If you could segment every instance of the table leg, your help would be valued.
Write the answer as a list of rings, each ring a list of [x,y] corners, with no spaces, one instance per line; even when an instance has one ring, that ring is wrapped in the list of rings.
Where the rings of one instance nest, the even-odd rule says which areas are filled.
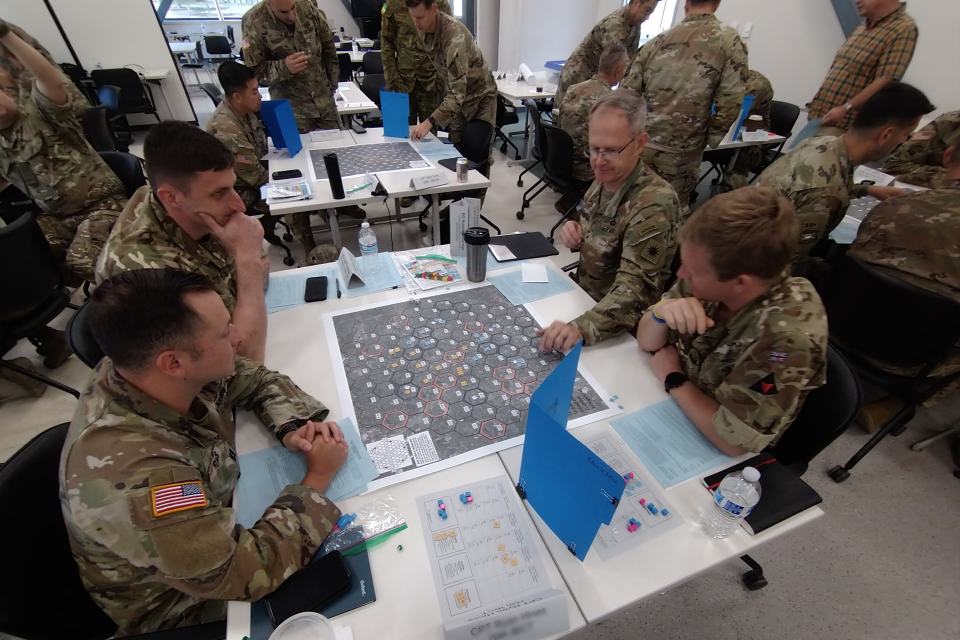
[[[394,200],[396,217],[397,223],[402,222],[402,216],[400,198],[395,198]]]
[[[509,160],[506,166],[510,167],[520,165],[525,165],[533,160],[532,153],[533,139],[530,135],[530,128],[531,122],[529,118],[529,111],[527,111],[527,118],[525,122],[525,128],[527,141],[526,142],[524,156],[521,160]]]
[[[432,204],[432,217],[433,239],[433,245],[441,245],[440,205],[440,194],[435,194]]]
[[[740,150],[741,152],[741,147],[736,147],[735,152],[728,163],[725,171],[731,172],[733,171],[739,156]]]
[[[332,242],[336,247],[342,247],[337,215],[337,211],[334,207],[326,210]]]
[[[161,80],[149,80],[147,81],[158,86],[159,90],[167,111],[171,120],[177,120],[171,109],[167,98],[164,91]]]

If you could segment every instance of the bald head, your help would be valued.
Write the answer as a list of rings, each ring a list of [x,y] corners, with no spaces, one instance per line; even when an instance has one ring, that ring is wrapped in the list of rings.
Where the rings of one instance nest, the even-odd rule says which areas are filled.
[[[287,24],[294,24],[296,20],[296,0],[264,0],[266,4],[271,11],[278,19]]]

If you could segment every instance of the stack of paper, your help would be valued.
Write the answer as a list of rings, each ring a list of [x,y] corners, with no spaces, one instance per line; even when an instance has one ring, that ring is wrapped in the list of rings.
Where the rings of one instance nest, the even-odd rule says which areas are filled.
[[[268,204],[274,204],[278,203],[311,199],[313,196],[313,188],[311,183],[306,180],[301,180],[296,182],[278,183],[265,185],[267,192],[266,197]]]

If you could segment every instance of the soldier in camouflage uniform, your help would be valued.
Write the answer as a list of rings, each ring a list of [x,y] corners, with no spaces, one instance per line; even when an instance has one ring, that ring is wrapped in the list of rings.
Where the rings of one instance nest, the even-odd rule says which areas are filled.
[[[22,40],[4,23],[0,21],[0,40],[10,55],[14,56],[35,81],[28,98],[16,99],[18,87],[7,85],[0,94],[0,176],[32,199],[41,211],[38,221],[58,260],[64,264],[66,282],[72,286],[94,279],[94,268],[104,242],[126,201],[124,186],[86,140],[82,127],[73,114],[70,95],[65,88],[70,82],[62,72]]]
[[[717,147],[740,114],[748,70],[746,49],[737,32],[721,23],[714,14],[720,0],[688,0],[687,15],[680,24],[648,41],[637,53],[621,86],[635,89],[647,100],[649,141],[644,154],[644,161],[673,186],[680,200],[684,216],[689,215],[689,200],[698,180],[703,151],[706,146]]]
[[[944,182],[946,171],[943,162],[943,154],[947,147],[947,138],[960,130],[960,111],[954,111],[942,115],[912,135],[909,141],[900,147],[888,158],[883,166],[882,171],[896,176],[900,181],[930,188],[938,188]]]
[[[809,255],[812,249],[840,223],[852,199],[869,195],[881,200],[904,194],[901,189],[876,185],[853,185],[853,176],[856,166],[881,159],[905,140],[915,128],[921,116],[933,108],[919,90],[903,83],[893,83],[882,88],[867,101],[854,119],[851,130],[839,137],[818,137],[805,140],[787,154],[776,161],[762,173],[756,184],[772,188],[793,202],[801,225],[798,250],[794,258],[793,275],[805,275],[810,265]]]
[[[640,25],[650,17],[660,0],[631,0],[630,4],[613,12],[598,22],[566,60],[562,69],[554,101],[554,105],[561,105],[568,89],[593,77],[598,71],[602,52],[608,47],[615,44],[623,46],[631,58],[635,55],[640,40]]]
[[[581,253],[576,278],[579,284],[597,303],[592,309],[568,323],[557,321],[537,333],[542,336],[540,348],[545,351],[569,349],[582,339],[587,346],[634,329],[644,308],[658,300],[670,275],[670,268],[676,249],[675,238],[680,225],[679,203],[671,187],[640,160],[646,138],[644,131],[645,108],[642,99],[632,90],[617,90],[604,95],[594,105],[590,120],[590,154],[596,180],[586,194],[580,222],[568,221],[562,229],[561,238],[567,248]]]
[[[223,620],[228,600],[255,601],[275,590],[292,574],[306,566],[341,514],[335,504],[323,495],[348,453],[342,433],[335,423],[323,423],[329,410],[286,377],[235,354],[237,334],[209,279],[180,271],[147,269],[118,275],[95,290],[90,309],[92,334],[107,355],[97,366],[81,398],[62,451],[59,479],[62,513],[81,580],[94,601],[118,626],[119,637]],[[302,482],[285,487],[249,529],[238,523],[234,494],[239,479],[234,410],[250,409],[289,450],[303,454],[308,468]]]
[[[261,261],[263,228],[246,214],[246,205],[233,189],[236,179],[233,169],[236,156],[213,136],[183,122],[167,121],[153,127],[145,140],[144,153],[151,184],[138,190],[122,213],[105,246],[97,266],[97,284],[125,271],[167,267],[200,274],[212,280],[241,335],[240,354],[262,362],[266,336],[266,312],[264,296],[270,266]]]
[[[749,116],[759,115],[761,119],[758,128],[771,132],[771,105],[774,95],[774,91],[770,82],[764,75],[752,69],[748,75],[746,83],[746,94],[754,97]],[[766,148],[755,145],[740,149],[733,170],[724,172],[723,184],[728,191],[747,186],[749,173],[762,162]]]
[[[592,107],[601,96],[610,91],[612,86],[617,85],[623,77],[628,59],[627,51],[620,45],[612,45],[604,50],[600,60],[599,71],[593,78],[572,86],[566,94],[564,101],[560,103],[558,122],[559,126],[570,135],[574,143],[573,164],[573,178],[585,181],[593,181],[595,177],[589,161],[589,121]]]
[[[789,277],[789,265],[798,223],[791,204],[769,189],[740,189],[710,199],[687,220],[679,235],[683,264],[678,274],[681,280],[643,315],[636,337],[642,351],[655,352],[650,365],[674,400],[703,435],[722,452],[732,456],[761,451],[778,440],[798,414],[808,393],[826,383],[828,330],[825,308],[810,281]]]

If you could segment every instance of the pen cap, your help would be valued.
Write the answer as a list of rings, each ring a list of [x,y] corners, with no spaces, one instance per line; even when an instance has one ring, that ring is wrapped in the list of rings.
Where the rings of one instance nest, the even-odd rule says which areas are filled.
[[[339,200],[345,198],[345,194],[339,164],[337,156],[335,152],[328,152],[323,155],[323,158],[329,180],[330,180],[330,186],[333,198]]]

